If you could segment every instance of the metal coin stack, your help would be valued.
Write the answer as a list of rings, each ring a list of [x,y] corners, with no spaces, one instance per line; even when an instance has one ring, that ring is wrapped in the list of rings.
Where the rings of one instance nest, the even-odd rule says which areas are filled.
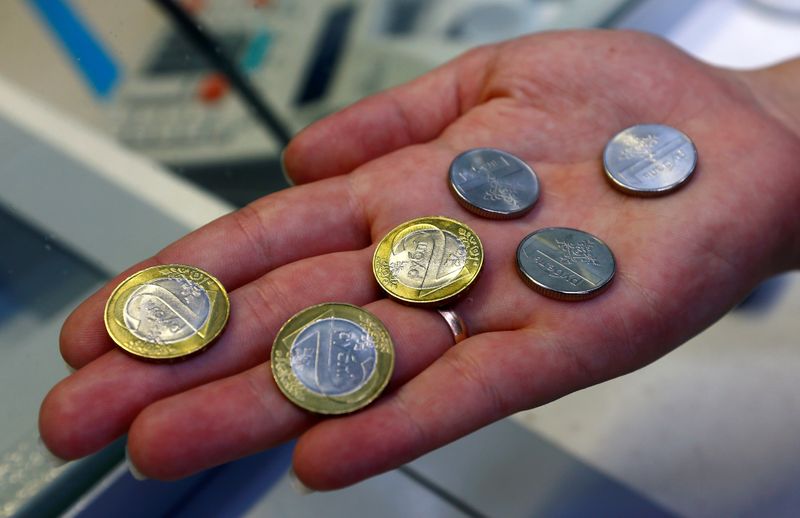
[[[208,273],[196,267],[177,264],[149,267],[134,274],[120,283],[112,293],[106,305],[104,317],[106,328],[113,341],[125,351],[140,358],[152,360],[171,360],[191,355],[204,349],[221,333],[229,317],[230,305],[227,293],[219,281]]]

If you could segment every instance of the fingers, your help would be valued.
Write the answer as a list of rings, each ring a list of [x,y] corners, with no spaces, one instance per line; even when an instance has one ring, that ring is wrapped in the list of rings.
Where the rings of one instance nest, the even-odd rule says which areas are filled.
[[[430,141],[460,115],[478,102],[483,82],[485,66],[494,53],[490,48],[479,48],[413,81],[367,98],[333,115],[314,123],[297,135],[287,147],[283,156],[284,166],[289,177],[298,184],[346,173],[373,159],[409,145]]]
[[[129,453],[137,468],[150,478],[173,479],[271,447],[298,435],[318,422],[318,418],[296,407],[281,394],[273,381],[268,364],[262,364],[243,373],[201,386],[152,404],[135,419],[129,433]],[[402,385],[432,364],[437,365],[443,360],[436,360],[453,345],[453,338],[443,319],[434,311],[406,307],[385,299],[365,306],[382,320],[395,341],[396,365],[392,381],[387,390],[390,400],[392,390]],[[525,350],[515,344],[515,333],[494,333],[494,337],[510,337],[493,347],[508,348],[523,358],[522,363],[512,357],[504,360],[504,364],[515,363],[514,368],[502,374],[511,377],[521,375],[530,367]],[[583,375],[585,384],[591,380],[566,351],[565,347],[557,353],[565,358],[564,363]],[[480,383],[477,372],[467,375],[466,383]],[[459,345],[478,342],[475,337]],[[468,366],[463,366],[460,375],[465,375]],[[380,427],[380,419],[375,419],[373,425]],[[515,386],[511,380],[505,380],[507,386]],[[368,408],[358,413],[372,412]],[[346,418],[332,418],[334,422]],[[508,410],[504,405],[499,411]],[[546,368],[543,362],[538,368]]]
[[[441,358],[400,389],[365,411],[335,420],[322,421],[307,432],[298,441],[294,457],[294,468],[299,478],[309,487],[323,490],[339,488],[397,467],[506,415],[532,404],[542,404],[579,387],[585,382],[582,370],[561,350],[552,347],[532,331],[490,333],[473,337],[448,350]]]
[[[314,415],[295,406],[282,395],[275,384],[267,362],[241,374],[200,387],[153,404],[135,419],[128,437],[128,452],[136,467],[147,476],[160,479],[173,479],[268,448],[298,435],[319,420]],[[396,358],[394,375],[389,389],[402,383],[431,363],[452,343],[452,337],[442,318],[436,313],[403,306],[383,299],[366,307],[382,320],[389,330],[395,344]]]
[[[269,363],[263,363],[240,374],[201,386],[155,403],[144,410],[132,424],[128,437],[128,457],[137,469],[147,477],[162,480],[173,480],[222,463],[262,451],[297,436],[319,419],[290,403],[279,390],[273,380]]]
[[[376,299],[378,295],[369,265],[370,249],[342,252],[307,259],[286,265],[231,293],[231,317],[227,327],[216,343],[203,353],[186,361],[169,364],[155,364],[138,360],[115,349],[104,354],[55,386],[44,400],[40,413],[40,432],[43,440],[57,456],[67,459],[76,458],[94,452],[125,432],[133,419],[143,408],[157,400],[196,386],[252,367],[267,360],[275,333],[290,316],[308,305],[334,300],[362,305]]]
[[[300,441],[296,458],[298,474],[312,487],[330,489],[347,485],[403,463],[518,409],[538,405],[641,363],[647,351],[637,356],[626,342],[625,325],[598,301],[587,301],[580,312],[570,305],[542,299],[542,311],[545,315],[535,332],[530,330],[488,333],[470,338],[449,350],[453,339],[441,316],[432,311],[410,308],[384,300],[366,306],[385,323],[396,343],[396,369],[385,400],[354,415],[321,421],[291,404],[276,388],[267,364],[152,404],[135,419],[129,434],[129,452],[137,468],[150,477],[172,479],[274,446],[313,427]],[[626,307],[637,303],[637,297],[628,290],[613,295]],[[633,308],[626,313],[633,318],[641,319]],[[332,455],[323,451],[337,448],[345,450]]]
[[[299,259],[337,251],[363,248],[369,243],[369,231],[359,203],[345,178],[337,178],[316,185],[282,191],[261,199],[243,209],[225,216],[175,242],[153,257],[136,265],[115,278],[89,298],[68,317],[62,329],[60,344],[62,354],[68,364],[74,368],[80,368],[112,348],[113,344],[106,332],[103,322],[103,311],[109,295],[123,279],[141,269],[158,264],[171,263],[182,263],[200,267],[218,278],[229,292],[275,268]]]
[[[189,362],[166,365],[147,364],[113,351],[89,364],[54,389],[43,405],[41,417],[42,436],[55,453],[66,458],[78,457],[98,449],[126,430],[135,416],[149,404],[178,392],[250,368],[265,360],[275,332],[296,311],[314,303],[336,300],[362,305],[379,297],[370,266],[371,249],[310,258],[285,265],[231,293],[231,320],[227,330],[210,350]],[[442,207],[434,212],[459,217],[463,211],[446,192],[446,185],[437,179],[434,186],[422,185],[415,194],[419,199],[405,207],[391,184],[387,185],[390,194],[372,198],[370,203],[383,204],[393,218],[381,217],[381,225],[393,226],[401,221],[407,211],[418,212],[415,206]],[[94,297],[96,317],[91,316],[90,303],[83,307],[86,329],[95,324],[95,344],[68,343],[69,349],[88,350],[95,355],[111,347],[100,322],[104,297]],[[509,320],[501,305],[487,305],[485,312],[475,303],[474,315],[468,314],[468,325],[475,325],[475,332],[505,328]],[[496,232],[487,226],[485,247],[489,250],[513,249],[517,236],[507,232]],[[488,273],[487,290],[478,300],[494,300],[494,293],[500,294],[499,300],[508,300],[512,292],[502,287],[508,280],[494,280],[494,273]],[[335,209],[317,217],[328,222],[327,233],[348,232],[337,221],[341,217]],[[515,274],[511,262],[488,258],[487,271],[496,268],[505,276]],[[342,177],[294,189],[295,192],[315,192],[324,185],[341,183]],[[313,243],[303,246],[310,238],[304,237],[290,249],[319,250],[320,244]],[[382,162],[390,170],[400,170],[407,161],[398,156],[395,160]],[[425,171],[412,171],[421,182],[434,182]],[[97,394],[105,394],[100,404],[89,407],[83,401],[93,401]],[[440,149],[436,156],[447,161],[452,151]],[[301,236],[307,235],[307,229],[297,229],[290,220],[286,224]],[[514,224],[519,237],[525,232],[525,222]],[[69,430],[62,430],[58,424],[65,422],[75,423]],[[528,295],[521,285],[515,292],[517,297]],[[307,225],[322,234],[315,220]],[[319,235],[318,240],[341,239]],[[75,337],[68,329],[64,335]],[[197,262],[180,258],[182,262]]]

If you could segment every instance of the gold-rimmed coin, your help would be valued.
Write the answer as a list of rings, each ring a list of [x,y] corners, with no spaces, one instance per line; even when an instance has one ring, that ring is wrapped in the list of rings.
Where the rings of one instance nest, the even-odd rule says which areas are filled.
[[[132,275],[120,283],[111,294],[105,308],[104,319],[107,330],[113,341],[125,351],[138,357],[153,360],[169,360],[187,356],[198,352],[205,348],[221,333],[229,317],[230,304],[227,292],[217,279],[199,268],[178,264],[167,264],[144,269]]]
[[[341,414],[355,411],[372,402],[388,384],[394,365],[394,349],[390,335],[380,320],[364,309],[346,303],[325,303],[304,309],[289,319],[278,332],[271,353],[271,369],[277,385],[283,394],[296,405],[313,412],[324,414]]]
[[[391,230],[378,244],[373,257],[373,272],[380,286],[392,297],[406,304],[438,307],[452,302],[467,291],[477,278],[483,264],[483,247],[476,233],[463,223],[444,217],[423,217],[406,222]]]

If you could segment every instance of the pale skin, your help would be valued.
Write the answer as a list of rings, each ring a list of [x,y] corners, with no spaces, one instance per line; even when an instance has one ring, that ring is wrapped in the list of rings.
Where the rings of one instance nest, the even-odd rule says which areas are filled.
[[[76,372],[55,386],[42,404],[39,427],[45,444],[57,456],[71,460],[94,452],[127,431],[130,459],[146,477],[171,480],[299,437],[292,464],[301,481],[315,490],[341,488],[398,466],[503,417],[642,367],[689,339],[722,316],[765,277],[800,266],[800,65],[797,61],[758,71],[736,72],[703,65],[660,39],[635,33],[594,31],[545,34],[476,49],[415,81],[363,101],[304,129],[285,150],[285,167],[298,186],[267,196],[194,232],[123,273],[79,306],[63,325],[60,351]],[[366,409],[345,417],[321,418],[292,405],[277,391],[267,360],[275,332],[294,312],[329,300],[362,305],[383,320],[395,341],[396,367],[388,392]],[[218,277],[231,293],[231,318],[225,333],[208,351],[184,362],[158,365],[131,358],[114,347],[103,326],[103,306],[113,287],[131,272],[157,263],[197,265]],[[469,325],[471,337],[454,347],[450,329],[436,311],[408,307],[384,298],[373,277],[370,259],[377,241],[398,223],[426,215],[443,215],[466,222],[483,239],[485,269],[469,295],[452,307]],[[559,302],[535,293],[520,280],[513,260],[517,243],[531,231],[547,226],[571,226],[604,239],[617,257],[617,277],[607,292],[587,302]],[[684,188],[665,197],[642,199],[616,192],[603,177],[601,155],[608,138],[627,126],[648,122],[668,124],[691,136],[700,154],[697,174]],[[466,213],[447,190],[447,168],[455,155],[472,147],[497,147],[514,153],[536,168],[543,192],[533,211],[519,220],[496,222]]]

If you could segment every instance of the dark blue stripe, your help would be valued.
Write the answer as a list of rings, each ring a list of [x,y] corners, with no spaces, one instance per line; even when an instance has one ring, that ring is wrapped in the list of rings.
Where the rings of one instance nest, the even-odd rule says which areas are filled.
[[[343,53],[350,26],[357,12],[354,5],[346,4],[331,11],[328,17],[325,28],[321,33],[315,47],[315,54],[306,73],[303,86],[295,102],[298,106],[321,99],[327,92],[337,66]]]
[[[105,98],[110,96],[121,77],[121,73],[118,66],[99,40],[69,4],[67,0],[28,0],[29,5],[37,11],[44,21],[60,42],[97,96]]]

